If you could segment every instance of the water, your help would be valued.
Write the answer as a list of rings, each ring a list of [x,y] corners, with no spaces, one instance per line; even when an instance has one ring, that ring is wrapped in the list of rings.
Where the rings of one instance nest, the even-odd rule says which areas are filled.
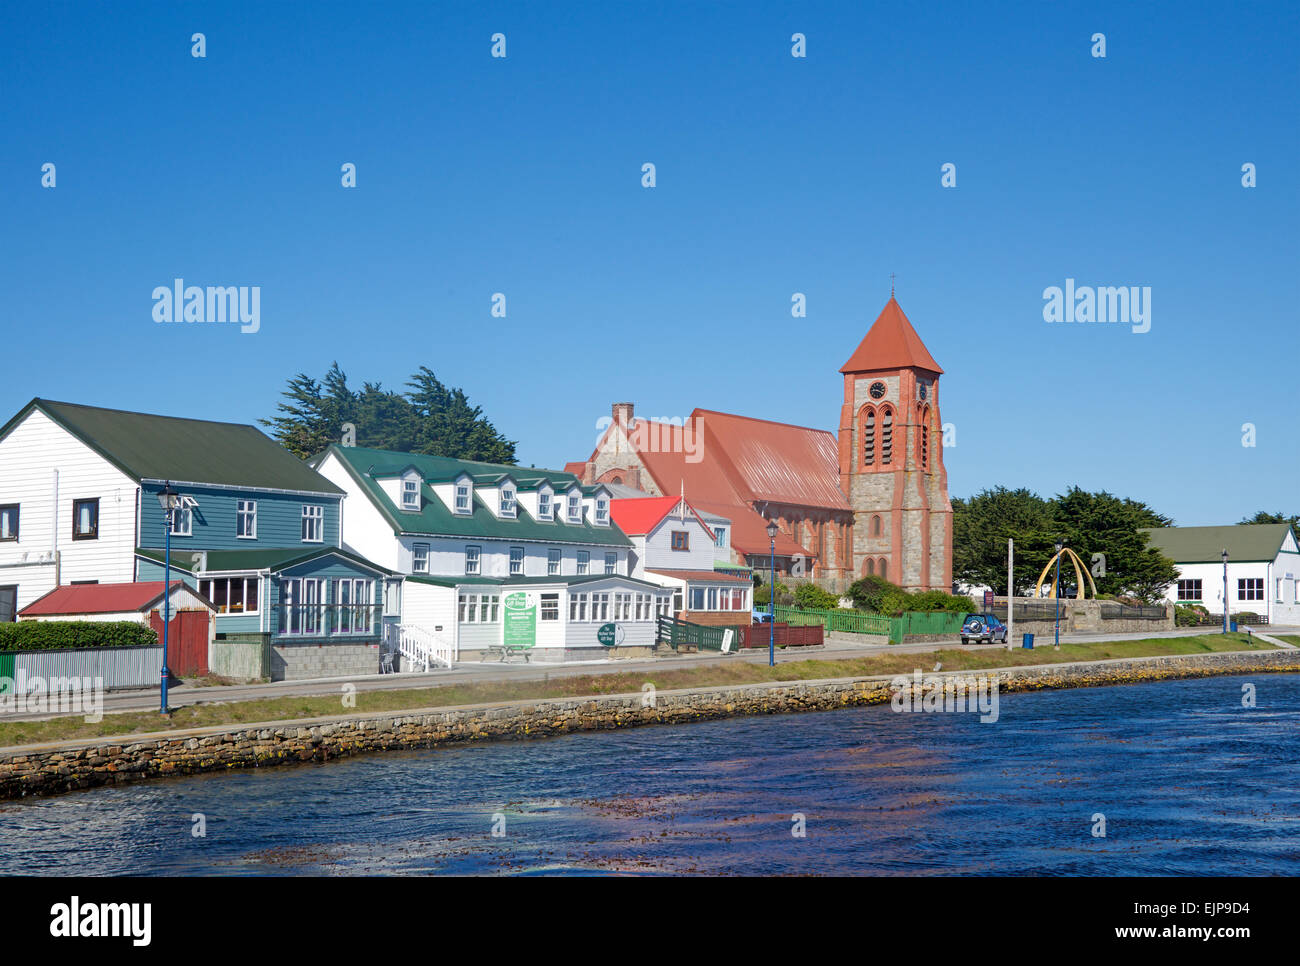
[[[0,805],[0,873],[134,874],[782,874],[1300,874],[1299,675],[1260,675],[1003,696],[996,725],[966,714],[895,714],[887,706],[823,713],[758,717],[418,752],[386,753],[332,763],[207,775]],[[1242,685],[1257,686],[1257,709],[1241,708]],[[194,813],[206,816],[206,837],[193,837]],[[1106,837],[1093,837],[1094,813],[1105,815]],[[805,816],[806,837],[791,835],[796,813]]]

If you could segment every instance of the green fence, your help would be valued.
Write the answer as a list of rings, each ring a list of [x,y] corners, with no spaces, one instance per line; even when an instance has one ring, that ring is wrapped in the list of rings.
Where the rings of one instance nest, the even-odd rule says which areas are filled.
[[[776,620],[799,626],[805,626],[820,623],[827,632],[837,632],[885,635],[890,632],[890,619],[884,616],[846,609],[832,610],[800,609],[778,604],[775,608]]]
[[[656,639],[658,643],[667,643],[675,650],[682,645],[693,646],[700,650],[721,651],[726,631],[733,631],[730,651],[735,652],[740,646],[740,627],[711,626],[694,624],[671,617],[658,617],[657,622],[657,632]]]
[[[889,637],[891,642],[900,643],[907,635],[936,635],[959,634],[965,616],[964,612],[936,612],[906,612],[902,616],[889,619]]]

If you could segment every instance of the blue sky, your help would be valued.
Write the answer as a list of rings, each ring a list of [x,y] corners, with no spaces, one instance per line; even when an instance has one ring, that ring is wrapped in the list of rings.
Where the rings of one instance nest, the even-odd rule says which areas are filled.
[[[33,396],[247,423],[272,414],[287,377],[340,363],[352,379],[399,387],[420,363],[466,391],[532,464],[552,466],[588,455],[611,401],[633,400],[638,415],[677,417],[699,406],[835,430],[843,391],[838,371],[886,302],[893,271],[900,303],[942,367],[941,416],[957,433],[945,455],[954,497],[999,484],[1056,493],[1075,483],[1145,500],[1185,525],[1231,522],[1260,508],[1296,510],[1300,197],[1296,186],[1299,7],[1293,4],[663,4],[6,4],[0,11],[0,266],[8,355],[0,408],[10,414]],[[189,284],[261,286],[261,330],[153,322],[151,291],[179,276]],[[1077,284],[1151,286],[1152,328],[1043,322],[1043,288]],[[358,188],[340,187],[342,163],[356,163]],[[808,318],[790,317],[793,292],[806,293]],[[492,33],[507,35],[507,58],[490,58]],[[792,33],[807,35],[807,58],[790,57]],[[57,164],[57,188],[40,187],[43,163]],[[507,295],[507,318],[489,316],[494,292]],[[957,165],[957,187],[940,187],[940,166]],[[190,56],[193,32],[206,34],[207,58]],[[642,163],[657,165],[657,187],[641,187]],[[1106,34],[1107,58],[1091,57],[1091,35]],[[1258,187],[1241,186],[1245,162],[1257,165]],[[1242,424],[1255,424],[1256,446],[1242,447]]]

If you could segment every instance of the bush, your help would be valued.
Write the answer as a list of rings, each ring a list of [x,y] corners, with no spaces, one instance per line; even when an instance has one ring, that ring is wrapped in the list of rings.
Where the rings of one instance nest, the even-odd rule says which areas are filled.
[[[895,592],[902,593],[901,589],[884,578],[873,575],[869,575],[858,580],[851,585],[848,592],[855,609],[881,614],[884,595],[889,592]]]
[[[753,598],[754,608],[761,610],[766,608],[770,602],[770,587],[766,584],[754,591]],[[782,606],[789,606],[795,603],[795,595],[790,589],[778,581],[776,603]]]
[[[1175,626],[1196,626],[1202,623],[1209,616],[1209,612],[1204,606],[1196,604],[1185,606],[1175,604]]]
[[[896,615],[908,611],[965,613],[977,611],[976,605],[970,597],[954,595],[938,590],[909,593],[879,576],[866,576],[855,582],[848,590],[855,609],[879,614]]]
[[[158,644],[157,634],[150,626],[129,621],[113,622],[71,621],[23,621],[15,623],[0,623],[0,651],[56,650],[82,648],[148,646]]]
[[[839,595],[826,591],[812,583],[803,583],[798,586],[794,594],[795,605],[800,608],[807,609],[833,610],[839,608]]]

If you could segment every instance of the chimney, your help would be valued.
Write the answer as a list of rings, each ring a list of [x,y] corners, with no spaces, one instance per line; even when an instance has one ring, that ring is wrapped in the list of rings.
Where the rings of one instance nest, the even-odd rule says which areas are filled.
[[[633,412],[633,403],[629,402],[621,402],[612,404],[612,417],[614,422],[621,425],[626,429],[628,425],[632,422]]]

